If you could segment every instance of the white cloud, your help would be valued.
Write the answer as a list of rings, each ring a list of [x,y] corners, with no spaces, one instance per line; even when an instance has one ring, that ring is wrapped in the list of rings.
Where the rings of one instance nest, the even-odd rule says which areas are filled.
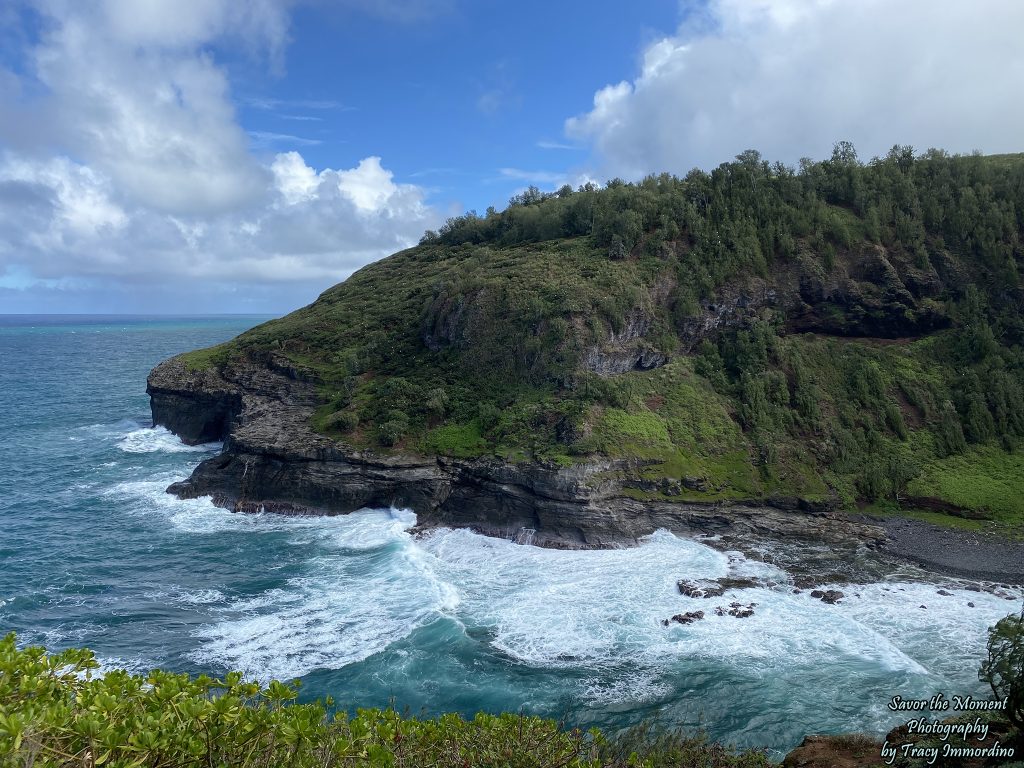
[[[536,141],[536,145],[538,148],[550,150],[572,150],[574,151],[582,149],[582,147],[574,144],[568,144],[564,142],[558,142],[545,139]]]
[[[338,188],[353,201],[360,211],[372,213],[379,210],[399,190],[392,182],[392,174],[381,167],[381,159],[377,157],[370,157],[360,161],[359,165],[354,169],[332,173],[336,176]]]
[[[246,105],[256,109],[271,111],[282,108],[297,109],[328,110],[353,111],[354,107],[344,105],[339,102],[331,100],[290,99],[286,100],[281,99],[257,97],[249,97],[243,100]],[[321,118],[301,116],[292,119],[301,119],[317,120]]]
[[[979,148],[987,152],[1019,151],[1024,128],[1024,100],[1019,98],[1024,76],[1024,48],[1020,44],[1020,30],[1024,28],[1024,4],[1012,0],[980,0],[970,3],[937,3],[927,0],[712,0],[705,11],[689,17],[674,35],[652,43],[644,51],[640,73],[632,80],[609,85],[596,92],[592,111],[566,121],[566,135],[592,146],[598,175],[634,178],[661,170],[684,173],[694,166],[712,167],[751,147],[769,158],[794,163],[800,156],[825,157],[836,140],[853,140],[863,157],[880,154],[896,143],[966,152]]]
[[[293,205],[308,200],[314,196],[319,183],[319,179],[316,173],[311,167],[307,166],[299,153],[293,151],[277,155],[271,167],[275,180],[275,185],[287,205]]]
[[[277,155],[269,169],[273,179],[265,205],[204,217],[175,216],[145,208],[124,209],[115,202],[116,187],[112,179],[63,157],[36,163],[9,157],[0,162],[0,198],[8,215],[0,219],[0,266],[13,267],[28,261],[36,275],[47,278],[75,275],[133,280],[189,278],[278,282],[321,281],[321,289],[351,273],[356,268],[415,242],[424,230],[437,224],[439,215],[424,202],[422,190],[414,185],[396,184],[377,157],[365,158],[353,169],[314,171],[295,151]]]
[[[569,176],[567,172],[560,172],[540,170],[533,170],[504,167],[499,169],[501,176],[507,179],[512,179],[520,181],[529,181],[537,184],[560,185],[566,183]]]
[[[253,144],[258,147],[266,147],[271,145],[280,143],[297,145],[302,146],[315,146],[324,143],[318,139],[314,139],[276,132],[260,131],[253,130],[248,132],[253,141]]]
[[[189,285],[215,302],[216,293],[251,290],[280,309],[308,299],[361,266],[411,244],[440,219],[419,186],[396,183],[378,156],[366,157],[352,168],[314,170],[298,152],[283,152],[265,161],[252,153],[253,145],[314,143],[291,135],[245,132],[236,118],[227,75],[210,54],[213,44],[235,39],[258,55],[279,56],[288,40],[287,2],[271,0],[196,0],[183,9],[180,0],[111,0],[89,4],[54,0],[39,6],[48,17],[37,46],[24,52],[26,76],[0,70],[0,141],[7,145],[0,155],[0,286],[8,303],[20,286],[74,287],[118,296],[119,303],[135,292],[176,301],[189,295]],[[297,101],[300,108],[337,108],[335,101]]]
[[[23,183],[48,192],[49,199],[53,201],[53,214],[61,226],[78,235],[108,235],[124,227],[128,218],[123,209],[109,199],[100,178],[90,168],[73,164],[66,158],[54,158],[45,163],[35,164],[14,158],[10,158],[0,166],[0,183]]]
[[[186,13],[169,0],[146,0],[134,14],[135,3],[109,1],[100,13],[92,4],[54,5],[62,12],[33,55],[37,77],[49,89],[51,111],[58,127],[55,142],[116,182],[119,197],[154,210],[177,214],[221,211],[256,201],[267,182],[266,173],[248,152],[248,137],[236,122],[226,75],[198,46],[220,35],[228,17],[224,2],[195,3],[196,9],[207,8],[207,13]],[[161,28],[167,27],[164,43],[154,42]],[[188,21],[168,22],[177,17],[193,17]]]

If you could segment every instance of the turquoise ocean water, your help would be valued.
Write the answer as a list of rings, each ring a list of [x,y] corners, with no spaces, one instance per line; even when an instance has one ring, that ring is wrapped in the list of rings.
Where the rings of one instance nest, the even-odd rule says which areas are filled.
[[[414,713],[524,711],[612,729],[651,715],[668,724],[705,727],[715,739],[785,750],[811,732],[880,731],[904,718],[885,709],[890,696],[927,697],[933,693],[985,695],[976,675],[988,626],[1020,604],[966,589],[970,583],[922,580],[908,570],[850,589],[844,602],[830,607],[786,587],[786,570],[659,531],[638,548],[595,552],[544,551],[463,531],[440,530],[417,540],[407,533],[416,516],[404,510],[370,510],[329,518],[234,515],[203,500],[178,501],[163,491],[220,446],[189,447],[151,424],[144,378],[153,365],[172,354],[226,340],[263,319],[252,317],[189,318],[0,316],[0,633],[16,631],[22,643],[92,647],[105,665],[144,671],[154,666],[218,674],[237,668],[256,678],[302,679],[304,697],[331,695],[343,706],[394,706]],[[685,598],[674,588],[678,578],[716,578],[729,573],[759,575],[779,583],[774,589],[739,589],[725,599],[759,603],[754,616],[745,620],[711,615],[713,601]],[[665,628],[661,619],[698,607],[710,614],[703,622]],[[953,595],[936,595],[941,582]]]

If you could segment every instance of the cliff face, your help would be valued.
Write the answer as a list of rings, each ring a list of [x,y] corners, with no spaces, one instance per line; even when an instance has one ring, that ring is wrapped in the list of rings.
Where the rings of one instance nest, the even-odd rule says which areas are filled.
[[[415,510],[421,526],[469,527],[488,534],[546,546],[581,548],[621,546],[662,527],[682,534],[716,534],[741,544],[745,538],[766,536],[876,545],[884,538],[880,528],[835,517],[825,505],[808,505],[793,499],[771,500],[769,506],[747,503],[680,503],[639,501],[622,494],[632,468],[624,461],[592,461],[567,467],[534,463],[509,463],[494,459],[459,459],[439,457],[385,456],[357,450],[311,430],[310,420],[316,401],[314,387],[282,370],[251,362],[196,373],[175,357],[155,367],[148,380],[154,423],[166,427],[190,443],[222,439],[224,452],[203,462],[189,478],[167,488],[182,499],[210,495],[215,503],[238,512],[270,511],[288,514],[344,514],[361,508],[394,506]]]
[[[227,436],[232,421],[242,409],[240,389],[232,386],[213,371],[191,371],[171,359],[154,368],[147,381],[147,392],[150,396],[154,424],[164,426],[177,435],[188,445],[221,440]]]

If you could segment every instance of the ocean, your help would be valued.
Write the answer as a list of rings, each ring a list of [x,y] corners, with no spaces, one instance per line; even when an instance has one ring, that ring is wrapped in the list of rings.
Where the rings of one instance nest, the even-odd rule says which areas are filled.
[[[173,354],[227,340],[265,317],[0,316],[0,634],[15,631],[21,644],[91,647],[105,667],[143,672],[153,667],[218,674],[237,669],[256,679],[299,679],[304,699],[331,695],[341,707],[393,706],[413,714],[490,711],[526,712],[614,730],[650,717],[669,727],[704,728],[711,737],[740,746],[767,746],[779,755],[810,733],[881,732],[907,717],[887,710],[888,700],[987,693],[977,676],[989,625],[1020,607],[1020,590],[1006,597],[971,590],[972,584],[898,568],[870,583],[839,587],[847,596],[834,606],[793,591],[786,567],[722,551],[660,530],[635,548],[600,551],[545,550],[457,530],[438,530],[417,539],[409,533],[416,516],[408,510],[378,509],[325,518],[232,514],[203,499],[181,501],[163,492],[221,446],[185,446],[164,428],[152,429],[144,379],[153,365]],[[679,595],[676,580],[728,575],[757,575],[777,586],[739,589],[717,602]],[[712,606],[733,600],[758,603],[749,619],[713,615]],[[699,608],[709,615],[693,624],[662,626],[662,619]]]

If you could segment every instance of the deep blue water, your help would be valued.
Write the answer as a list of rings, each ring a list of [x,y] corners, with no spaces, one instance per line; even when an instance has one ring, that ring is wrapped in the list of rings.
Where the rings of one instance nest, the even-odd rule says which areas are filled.
[[[651,715],[667,723],[705,726],[715,738],[787,749],[809,732],[881,730],[901,719],[884,709],[891,695],[985,694],[976,678],[987,626],[1014,609],[1015,603],[949,583],[953,597],[937,597],[935,585],[903,573],[849,590],[843,603],[830,607],[787,588],[738,590],[728,599],[759,603],[753,618],[713,617],[688,626],[662,627],[660,619],[712,604],[679,596],[675,580],[743,573],[767,576],[784,585],[788,574],[776,567],[723,553],[661,531],[635,549],[598,552],[545,551],[460,531],[439,531],[419,540],[406,533],[415,516],[400,510],[369,510],[333,519],[233,515],[203,500],[179,501],[163,491],[220,446],[185,447],[163,429],[152,429],[144,379],[152,366],[169,355],[228,339],[262,319],[249,317],[171,318],[0,316],[0,632],[15,631],[23,643],[91,647],[105,664],[143,671],[154,666],[218,674],[235,668],[257,677],[302,678],[304,697],[331,695],[343,706],[395,706],[417,712],[525,711],[614,728]]]

